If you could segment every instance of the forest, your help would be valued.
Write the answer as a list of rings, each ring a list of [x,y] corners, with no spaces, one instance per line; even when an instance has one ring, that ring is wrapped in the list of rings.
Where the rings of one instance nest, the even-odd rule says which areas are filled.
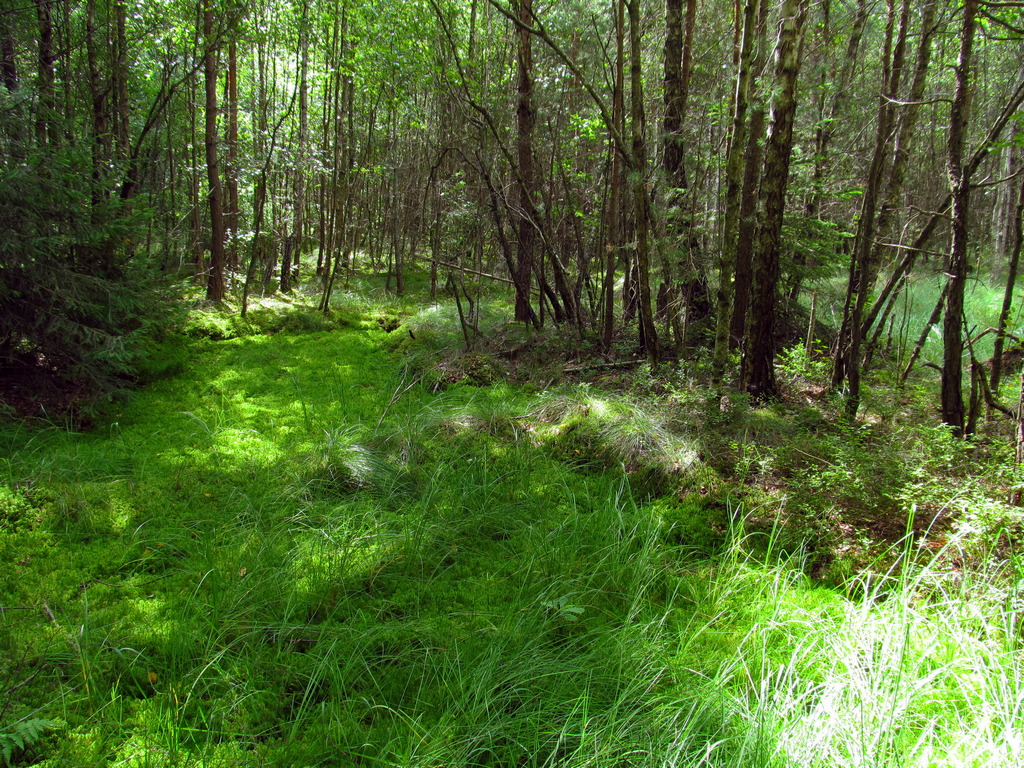
[[[988,0],[0,0],[0,756],[6,766],[240,766],[861,768],[1024,765],[1024,356],[1024,318],[1017,279],[1024,219],[1024,2]]]

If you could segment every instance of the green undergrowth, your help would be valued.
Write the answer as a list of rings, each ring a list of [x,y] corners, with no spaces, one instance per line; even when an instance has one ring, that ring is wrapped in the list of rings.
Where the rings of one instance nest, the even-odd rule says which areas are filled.
[[[636,393],[577,386],[540,391],[462,379],[436,384],[422,364],[384,351],[395,344],[376,307],[351,310],[351,321],[198,340],[173,370],[110,409],[89,433],[8,424],[0,434],[0,745],[11,765],[236,766],[742,766],[1019,765],[1021,757],[1020,563],[1010,554],[983,573],[937,567],[966,543],[954,533],[932,557],[908,538],[875,569],[833,585],[809,575],[807,547],[785,531],[781,497],[755,493],[723,470],[699,405],[670,392],[663,408]],[[758,428],[746,405],[724,410],[712,410],[730,435]]]

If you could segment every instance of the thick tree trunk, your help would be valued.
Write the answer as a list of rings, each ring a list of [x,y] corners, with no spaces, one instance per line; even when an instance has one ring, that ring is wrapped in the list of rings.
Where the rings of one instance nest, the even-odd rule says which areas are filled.
[[[968,118],[969,82],[978,0],[964,0],[959,55],[955,71],[955,88],[950,117],[947,146],[947,167],[951,196],[951,247],[946,267],[947,283],[947,296],[943,324],[943,360],[941,378],[941,408],[943,421],[961,435],[964,431],[964,406],[962,390],[963,322],[964,293],[968,269],[967,254],[968,229],[969,179],[963,165],[963,144]]]
[[[686,99],[689,82],[689,67],[684,65],[684,58],[687,66],[690,59],[690,47],[684,39],[683,16],[683,0],[665,0],[665,116],[662,123],[662,163],[669,186],[679,189],[686,189],[686,168],[682,162],[686,154],[682,134],[686,111]],[[686,28],[692,37],[693,18],[696,8],[696,0],[687,0],[687,21]]]
[[[713,356],[713,378],[717,383],[723,377],[728,359],[730,322],[733,299],[733,281],[736,264],[737,239],[739,224],[744,151],[746,140],[746,119],[750,82],[750,67],[759,8],[762,0],[745,0],[743,7],[742,27],[733,110],[732,126],[726,161],[726,194],[725,215],[719,263],[719,281],[716,299],[716,332]]]
[[[664,100],[665,110],[662,125],[662,166],[668,188],[666,198],[665,229],[666,239],[659,249],[662,256],[662,284],[659,293],[659,307],[663,307],[668,326],[672,331],[677,352],[686,341],[682,338],[683,314],[687,311],[683,301],[683,286],[680,281],[692,282],[692,260],[689,256],[694,246],[690,234],[692,225],[685,213],[685,198],[688,185],[684,161],[685,153],[682,131],[686,115],[689,84],[692,67],[692,41],[696,11],[696,0],[687,0],[685,22],[683,16],[683,0],[666,0],[666,37],[664,47]]]
[[[750,295],[753,283],[753,252],[757,219],[758,185],[763,167],[763,145],[766,127],[766,88],[759,88],[758,79],[767,66],[768,60],[767,25],[769,6],[768,0],[761,0],[754,44],[755,54],[751,63],[751,74],[748,97],[750,114],[743,157],[743,176],[740,193],[739,218],[737,224],[733,305],[730,327],[730,348],[745,349],[749,328],[749,313]]]
[[[747,348],[746,361],[748,374],[745,378],[748,392],[758,400],[776,396],[774,360],[776,343],[775,324],[779,271],[779,254],[797,103],[796,88],[800,62],[800,42],[807,11],[806,0],[782,0],[780,10],[780,29],[775,58],[775,90],[772,102],[770,130],[765,149],[765,164],[760,189],[763,211],[758,225],[755,256],[754,289],[751,310],[751,330]]]

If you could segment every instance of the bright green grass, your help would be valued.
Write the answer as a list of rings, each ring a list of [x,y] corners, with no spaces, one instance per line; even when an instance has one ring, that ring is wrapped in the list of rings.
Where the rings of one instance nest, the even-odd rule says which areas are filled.
[[[940,295],[943,285],[944,275],[918,273],[911,274],[907,288],[897,302],[882,337],[883,344],[888,337],[896,347],[900,342],[905,348],[897,356],[901,365],[905,363],[924,328]],[[978,336],[987,329],[996,327],[1003,298],[1004,286],[994,281],[971,280],[965,288],[965,314],[972,338]],[[922,354],[922,362],[942,364],[942,317],[929,333]],[[980,360],[985,360],[992,356],[994,336],[989,334],[978,339],[974,347],[974,354]],[[1009,315],[1007,332],[1019,337],[1024,330],[1024,320],[1019,303]]]
[[[610,436],[581,419],[606,401],[588,391],[532,397],[504,385],[431,393],[382,350],[383,332],[349,329],[198,344],[185,373],[138,392],[89,434],[11,428],[1,435],[0,564],[0,742],[35,717],[57,726],[12,749],[14,763],[56,766],[775,766],[1018,765],[1023,756],[1018,572],[950,581],[917,566],[864,585],[856,602],[810,582],[797,563],[744,556],[739,509],[717,557],[683,539],[701,520],[666,520],[663,504],[638,504],[615,460],[628,464],[661,446],[681,462],[691,450],[653,425],[642,431],[639,405],[608,401],[624,427]],[[580,439],[551,443],[547,434],[574,423]],[[598,468],[573,458],[586,445],[601,449]]]

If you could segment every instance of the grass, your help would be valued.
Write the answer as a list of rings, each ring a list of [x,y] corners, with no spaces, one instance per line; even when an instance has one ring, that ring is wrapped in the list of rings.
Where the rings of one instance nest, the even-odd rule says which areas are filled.
[[[806,527],[788,532],[786,494],[760,493],[717,472],[719,440],[743,441],[759,470],[803,468],[802,505],[834,499],[786,449],[791,436],[813,434],[781,412],[710,408],[681,391],[656,400],[584,386],[537,392],[501,383],[481,388],[465,378],[440,382],[389,355],[377,308],[341,302],[348,321],[331,325],[256,317],[271,333],[241,333],[215,342],[198,332],[179,368],[109,409],[90,432],[8,425],[0,438],[0,748],[13,765],[223,766],[316,765],[423,766],[1016,766],[1022,761],[1021,568],[1010,542],[990,533],[1009,520],[1004,509],[983,525],[948,534],[936,552],[931,539],[905,538],[868,567],[833,581],[812,578]],[[834,479],[854,474],[873,442],[839,439],[815,423],[817,443],[799,443],[826,460]],[[923,457],[942,466],[917,478],[939,500],[945,491],[980,504],[985,488],[950,490],[934,478],[963,458],[935,437]]]

